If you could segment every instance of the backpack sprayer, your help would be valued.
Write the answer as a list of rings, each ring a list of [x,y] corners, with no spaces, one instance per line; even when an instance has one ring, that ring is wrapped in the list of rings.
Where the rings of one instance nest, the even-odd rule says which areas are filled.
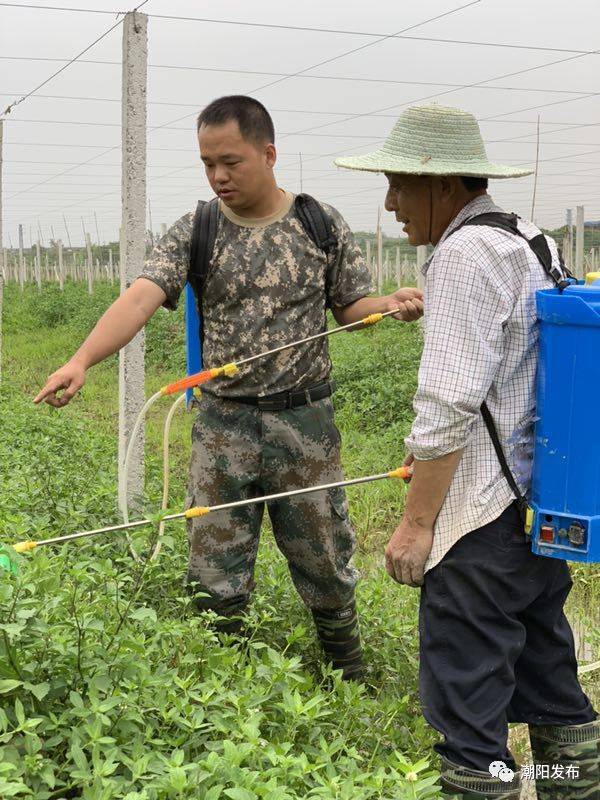
[[[537,382],[537,406],[531,498],[527,514],[526,531],[531,534],[533,552],[540,555],[587,563],[600,563],[600,470],[599,443],[590,429],[590,421],[600,397],[600,272],[588,274],[585,283],[573,283],[562,290],[558,288],[538,291],[536,301],[540,330],[540,357]]]

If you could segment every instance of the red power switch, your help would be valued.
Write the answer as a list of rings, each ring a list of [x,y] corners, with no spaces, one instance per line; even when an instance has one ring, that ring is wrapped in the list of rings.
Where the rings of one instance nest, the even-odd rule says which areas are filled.
[[[549,526],[542,526],[540,530],[540,540],[545,542],[554,543],[554,531],[553,527]]]

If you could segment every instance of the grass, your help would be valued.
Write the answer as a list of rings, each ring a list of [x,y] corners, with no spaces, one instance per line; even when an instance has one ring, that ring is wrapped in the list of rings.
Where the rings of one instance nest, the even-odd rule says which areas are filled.
[[[252,639],[247,653],[217,639],[191,610],[182,584],[186,555],[182,525],[171,523],[160,559],[144,567],[133,563],[121,538],[87,540],[19,559],[19,576],[5,576],[0,590],[0,797],[154,800],[176,798],[295,800],[299,798],[374,798],[422,800],[439,797],[429,749],[437,737],[420,716],[417,692],[417,592],[391,583],[381,568],[382,547],[403,510],[404,486],[384,481],[353,489],[349,500],[359,542],[357,561],[364,574],[358,594],[368,667],[368,687],[346,686],[322,667],[309,616],[294,592],[284,563],[266,530],[257,567],[257,590],[251,613]],[[115,294],[115,288],[101,283],[91,298],[84,287],[68,284],[64,296],[49,285],[41,295],[31,286],[22,294],[12,284],[6,288],[3,381],[0,391],[0,517],[3,541],[68,533],[116,521],[117,358],[93,368],[82,394],[62,411],[34,407],[30,400],[47,376],[73,352]],[[370,330],[331,337],[337,421],[342,434],[345,472],[350,477],[394,467],[403,461],[403,439],[409,430],[420,348],[418,327],[387,321]],[[147,327],[147,394],[182,374],[182,315],[159,312]],[[157,508],[161,491],[160,449],[166,401],[154,408],[147,426],[146,509]],[[573,567],[575,588],[569,607],[571,616],[584,618],[593,643],[598,595],[597,567]],[[177,414],[172,431],[172,507],[182,505],[189,453],[190,414]],[[592,693],[598,691],[590,676],[585,683]],[[155,535],[146,531],[139,544]]]

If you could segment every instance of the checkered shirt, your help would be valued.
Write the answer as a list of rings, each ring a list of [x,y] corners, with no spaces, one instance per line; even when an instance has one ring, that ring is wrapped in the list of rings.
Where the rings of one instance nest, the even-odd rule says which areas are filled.
[[[433,546],[424,570],[432,569],[463,535],[496,519],[515,498],[504,476],[479,409],[486,399],[499,433],[511,469],[523,493],[530,487],[535,413],[535,379],[538,356],[538,330],[534,292],[554,285],[525,241],[511,233],[488,227],[468,226],[449,236],[463,221],[483,213],[501,211],[486,194],[468,203],[452,221],[422,269],[425,279],[424,345],[414,403],[416,417],[405,445],[417,460],[433,460],[464,447],[464,453],[436,521]],[[529,240],[540,232],[530,223],[519,219],[519,229]],[[558,265],[559,259],[555,242],[548,240],[554,262]]]

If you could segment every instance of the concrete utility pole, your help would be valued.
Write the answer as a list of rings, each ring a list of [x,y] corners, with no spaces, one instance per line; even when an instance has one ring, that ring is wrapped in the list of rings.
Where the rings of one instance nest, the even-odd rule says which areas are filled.
[[[377,268],[377,290],[378,294],[381,294],[383,286],[382,263],[382,241],[381,218],[381,209],[379,206],[378,210],[376,243],[377,249],[376,248]]]
[[[578,279],[582,279],[584,276],[584,206],[576,206],[576,243],[575,266],[575,274]]]
[[[574,267],[573,262],[573,254],[572,250],[573,242],[573,230],[572,209],[568,208],[566,211],[566,219],[568,248],[564,248],[563,257],[566,265],[572,272]]]
[[[86,255],[86,264],[88,287],[88,291],[90,295],[93,293],[93,265],[92,254],[91,237],[89,233],[85,233]]]
[[[34,261],[35,277],[36,283],[39,291],[41,291],[41,253],[40,240],[38,239],[35,246],[35,263]]]
[[[19,248],[19,282],[21,290],[25,289],[24,288],[25,276],[25,265],[23,249],[23,226],[19,224],[18,228]]]
[[[69,248],[70,249],[72,249],[72,245],[70,235],[65,216],[64,217],[64,214],[62,215],[66,233],[67,235],[67,240]]]
[[[64,261],[63,256],[63,245],[62,240],[59,239],[57,242],[58,258],[58,275],[59,285],[60,291],[64,291],[65,271]]]
[[[125,291],[141,271],[144,262],[146,237],[146,174],[147,64],[147,15],[130,11],[125,17],[123,28],[122,83],[122,218],[120,244],[120,270],[121,294]],[[123,473],[126,449],[134,423],[144,403],[144,333],[142,330],[119,354],[119,507],[123,510],[126,500],[130,502],[143,495],[144,481],[144,434],[141,428],[134,445],[127,486]]]
[[[154,245],[154,237],[152,217],[151,206],[151,202],[149,197],[148,200],[148,219],[149,227],[150,241],[153,248]]]
[[[99,247],[101,243],[100,240],[98,225],[98,221],[97,218],[96,211],[94,211],[95,229],[96,227],[97,242],[96,242]]]
[[[2,377],[2,340],[3,318],[3,305],[4,283],[4,278],[6,270],[6,255],[3,246],[3,207],[2,200],[3,196],[2,189],[3,163],[3,121],[0,119],[0,251],[3,260],[2,269],[0,276],[0,381]]]
[[[109,275],[111,284],[115,283],[114,282],[114,274],[113,253],[112,248],[110,248],[108,253],[109,257]]]
[[[167,232],[167,224],[165,223],[161,223],[161,236],[165,236]]]

